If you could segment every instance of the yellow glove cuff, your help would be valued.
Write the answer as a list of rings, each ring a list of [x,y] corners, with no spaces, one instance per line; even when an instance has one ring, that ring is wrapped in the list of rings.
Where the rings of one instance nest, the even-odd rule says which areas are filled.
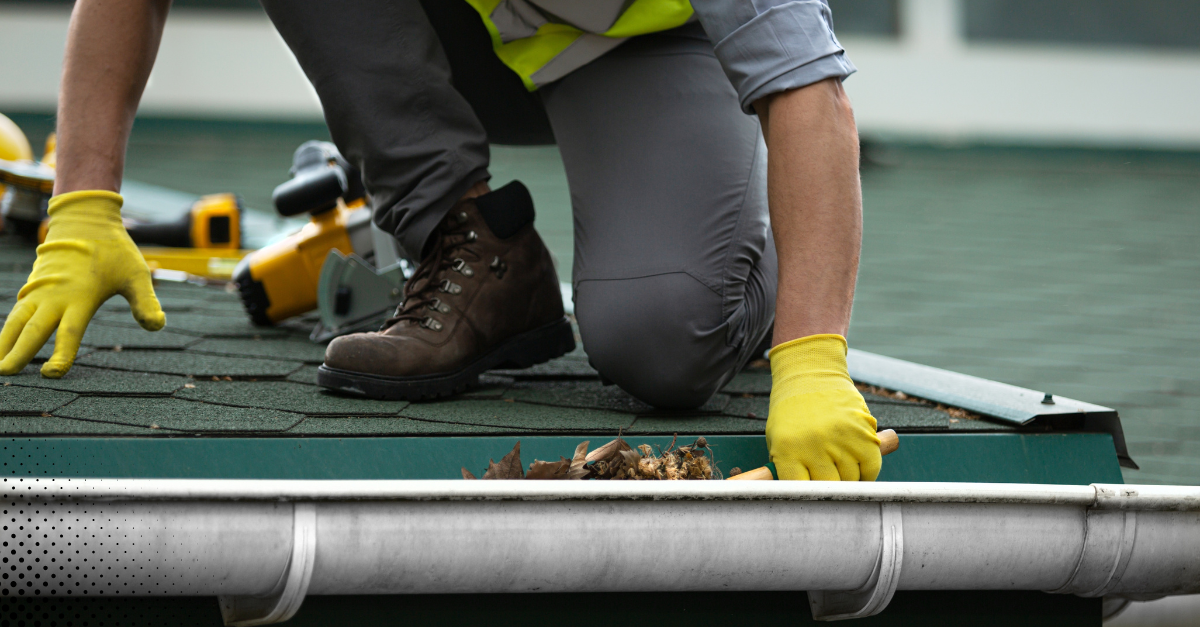
[[[845,389],[854,390],[854,384],[849,376],[846,358],[847,344],[843,336],[835,334],[819,334],[805,337],[783,343],[773,348],[768,355],[771,364],[773,387],[771,397],[771,411],[777,401],[807,393]]]
[[[102,190],[87,190],[66,193],[52,197],[48,204],[49,223],[46,237],[46,241],[66,239],[105,240],[119,239],[128,237],[121,219],[120,211],[123,205],[123,199],[121,195],[114,192]]]

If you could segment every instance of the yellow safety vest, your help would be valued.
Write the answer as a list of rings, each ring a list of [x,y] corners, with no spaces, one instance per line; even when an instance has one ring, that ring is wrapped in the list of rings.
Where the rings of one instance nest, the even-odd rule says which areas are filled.
[[[687,23],[694,14],[689,0],[467,0],[481,16],[492,38],[494,50],[503,63],[518,74],[530,91],[559,79],[612,49],[629,37],[671,29]]]

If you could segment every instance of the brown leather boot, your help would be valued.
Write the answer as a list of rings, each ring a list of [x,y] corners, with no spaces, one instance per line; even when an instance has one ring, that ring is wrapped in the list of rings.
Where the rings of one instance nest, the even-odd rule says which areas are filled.
[[[379,332],[350,334],[331,341],[316,380],[324,387],[374,398],[420,400],[458,393],[478,383],[478,374],[493,368],[524,368],[553,359],[574,349],[573,332],[563,310],[560,286],[548,251],[534,229],[532,199],[523,184],[517,182],[455,206],[431,236],[430,249],[405,287],[405,299]]]

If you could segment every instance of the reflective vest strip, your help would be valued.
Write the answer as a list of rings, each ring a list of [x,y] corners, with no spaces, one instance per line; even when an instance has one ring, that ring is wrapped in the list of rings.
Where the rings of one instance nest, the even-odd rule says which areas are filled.
[[[628,37],[667,30],[687,23],[694,13],[689,0],[636,0],[626,8],[610,29],[603,33],[589,34],[571,25],[554,23],[542,23],[533,35],[512,39],[513,32],[503,36],[492,16],[499,6],[510,0],[465,0],[480,14],[491,37],[495,52],[503,63],[519,75],[528,90],[533,91],[540,85],[550,83],[607,51]],[[563,57],[560,64],[551,64],[557,57],[578,42],[586,45]],[[597,37],[609,38],[612,42],[598,41]]]

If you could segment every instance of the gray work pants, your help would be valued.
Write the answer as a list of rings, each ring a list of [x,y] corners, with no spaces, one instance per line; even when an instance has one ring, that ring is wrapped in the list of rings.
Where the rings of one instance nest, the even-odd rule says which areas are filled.
[[[639,399],[663,408],[699,407],[736,373],[770,331],[774,316],[777,264],[767,211],[765,146],[757,119],[746,115],[703,29],[693,23],[676,30],[635,38],[541,91],[542,102],[566,167],[575,223],[575,309],[586,353],[600,373]],[[487,178],[488,137],[509,132],[494,111],[506,107],[499,97],[466,99],[473,86],[459,84],[472,67],[452,68],[452,60],[475,42],[450,44],[429,18],[461,0],[435,0],[423,9],[416,0],[263,0],[263,5],[318,91],[333,139],[345,156],[360,166],[376,207],[376,223],[395,234],[408,254],[417,259],[428,236],[452,204],[473,184]]]

